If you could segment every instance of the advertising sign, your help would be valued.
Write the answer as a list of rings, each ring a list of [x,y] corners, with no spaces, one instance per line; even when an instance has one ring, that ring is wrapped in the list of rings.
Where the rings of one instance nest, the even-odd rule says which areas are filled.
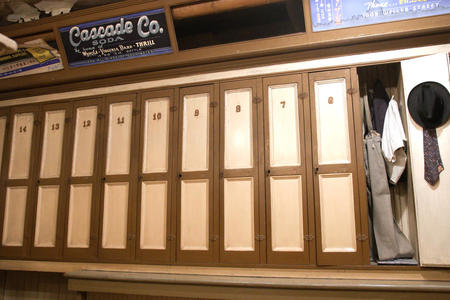
[[[450,0],[310,0],[311,14],[313,29],[314,32],[359,26],[380,23],[446,14],[450,14]]]
[[[148,11],[122,16],[76,25],[60,28],[59,30],[69,64],[70,67],[75,67],[91,65],[100,63],[117,61],[146,56],[170,53],[172,52],[168,30],[164,12],[164,8],[155,10]]]

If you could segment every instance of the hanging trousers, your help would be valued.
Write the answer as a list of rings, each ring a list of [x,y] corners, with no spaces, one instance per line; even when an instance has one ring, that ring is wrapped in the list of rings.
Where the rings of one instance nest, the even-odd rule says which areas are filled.
[[[373,231],[376,242],[376,248],[379,260],[391,260],[397,258],[409,258],[413,256],[414,251],[408,240],[401,231],[394,219],[392,210],[391,197],[386,173],[385,164],[382,154],[381,147],[381,137],[373,134],[368,134],[365,139],[365,143],[367,154],[371,193],[371,201],[370,206],[372,209],[373,221],[372,219]]]

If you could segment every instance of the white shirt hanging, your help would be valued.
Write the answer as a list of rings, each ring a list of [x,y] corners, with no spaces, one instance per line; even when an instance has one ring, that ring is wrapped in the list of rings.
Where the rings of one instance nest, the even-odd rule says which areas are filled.
[[[404,147],[404,141],[407,141],[401,120],[397,102],[392,95],[387,109],[384,123],[382,141],[382,149],[383,155],[386,161],[388,175],[391,183],[397,183],[405,168],[407,159]]]

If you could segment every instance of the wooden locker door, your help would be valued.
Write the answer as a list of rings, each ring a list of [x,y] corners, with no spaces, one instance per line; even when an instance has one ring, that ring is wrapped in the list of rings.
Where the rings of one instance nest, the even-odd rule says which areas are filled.
[[[32,203],[33,195],[36,194],[36,180],[34,175],[36,166],[37,151],[32,150],[38,148],[38,134],[40,126],[39,113],[39,106],[35,105],[31,106],[16,107],[11,109],[9,126],[8,143],[8,150],[5,154],[4,176],[5,182],[2,195],[1,212],[2,229],[1,232],[1,244],[0,255],[9,258],[23,258],[29,256],[29,246],[32,241],[31,232],[31,227],[33,218],[32,211],[33,206]]]
[[[258,148],[258,114],[262,107],[259,103],[261,98],[261,83],[256,80],[244,80],[234,82],[220,83],[220,116],[221,120],[220,133],[221,138],[220,153],[220,259],[221,263],[248,264],[257,264],[266,260],[261,253],[265,247],[265,237],[260,227],[261,222],[260,215],[264,210],[259,207],[264,204],[262,200],[263,194],[259,189],[263,185],[258,181],[262,180],[258,173],[261,169],[259,165],[258,151],[263,150]]]
[[[172,108],[174,104],[174,90],[167,90],[147,92],[142,94],[140,103],[142,115],[141,122],[139,167],[137,229],[136,260],[151,263],[167,263],[171,262],[172,235],[170,226],[172,213],[172,188],[173,184],[172,163],[174,156],[173,145],[173,123],[176,113]]]
[[[138,125],[136,105],[136,94],[123,94],[106,97],[106,108],[105,139],[103,145],[103,160],[102,175],[101,214],[99,246],[99,255],[100,259],[126,261],[131,259],[134,255],[135,245],[136,207],[137,160],[138,150]]]
[[[62,243],[64,228],[65,193],[67,178],[67,155],[70,127],[72,112],[70,103],[53,104],[43,105],[40,118],[43,122],[39,133],[39,139],[41,142],[38,153],[37,166],[37,190],[33,197],[33,214],[34,220],[32,234],[31,256],[37,258],[53,259],[61,257],[62,251]]]
[[[302,90],[302,76],[307,83],[307,76],[299,74],[267,78],[263,79],[264,98],[265,155],[267,230],[267,263],[272,264],[283,264],[298,265],[311,263],[310,253],[314,253],[314,242],[311,237],[314,236],[313,227],[308,224],[313,224],[312,179],[311,175],[312,163],[310,159],[306,162],[306,157],[311,157],[311,140],[305,138],[305,132],[310,132],[309,107],[309,102]]]
[[[101,103],[103,99],[90,99],[88,100],[75,101],[73,105],[73,119],[69,134],[71,142],[69,146],[68,155],[69,159],[67,165],[69,178],[66,193],[66,210],[64,244],[64,258],[73,259],[93,259],[97,257],[98,241],[100,185],[100,148],[101,142],[100,133],[103,127],[103,106]]]
[[[361,229],[360,198],[358,187],[358,173],[356,159],[356,153],[353,114],[352,91],[358,88],[354,81],[353,87],[349,70],[344,70],[329,71],[309,74],[313,146],[314,186],[317,241],[317,264],[322,265],[350,265],[363,263],[363,255]]]
[[[180,89],[180,97],[179,122],[180,126],[179,137],[178,158],[177,221],[177,263],[213,263],[217,258],[215,247],[216,242],[214,227],[214,183],[213,179],[214,163],[214,147],[213,137],[214,121],[214,87],[210,85]]]

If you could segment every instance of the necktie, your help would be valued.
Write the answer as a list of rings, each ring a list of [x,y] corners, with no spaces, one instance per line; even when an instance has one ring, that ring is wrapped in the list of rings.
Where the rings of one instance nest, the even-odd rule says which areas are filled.
[[[444,169],[443,163],[440,154],[437,136],[436,133],[436,129],[423,129],[424,156],[424,160],[425,174],[424,178],[429,184],[434,185],[439,179],[439,173],[443,171]]]

